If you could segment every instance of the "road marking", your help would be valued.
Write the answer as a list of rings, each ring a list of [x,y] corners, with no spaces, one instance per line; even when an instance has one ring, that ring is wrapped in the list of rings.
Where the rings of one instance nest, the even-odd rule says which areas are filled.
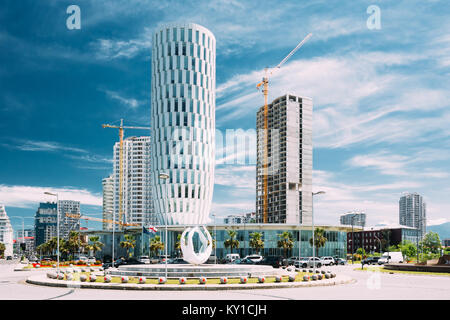
[[[71,294],[76,290],[72,289],[70,291],[64,294],[54,297],[46,299],[43,300],[51,300],[55,299]]]

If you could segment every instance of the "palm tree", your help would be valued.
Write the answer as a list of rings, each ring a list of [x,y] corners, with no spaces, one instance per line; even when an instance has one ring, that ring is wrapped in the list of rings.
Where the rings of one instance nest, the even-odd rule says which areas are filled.
[[[164,243],[162,243],[160,236],[156,236],[150,240],[150,250],[151,252],[156,254],[159,250],[164,250]],[[180,234],[180,238],[181,240],[181,236]]]
[[[104,245],[103,243],[99,241],[99,236],[93,236],[88,239],[92,242],[93,242],[90,246],[90,250],[94,251],[93,252],[93,256],[95,256],[97,251],[101,251]]]
[[[3,256],[5,249],[6,251],[6,246],[2,243],[0,243],[0,256]]]
[[[277,243],[278,248],[283,248],[285,258],[287,258],[287,254],[288,250],[292,249],[294,244],[293,239],[293,237],[291,233],[287,231],[284,232],[278,235],[279,239]]]
[[[250,241],[249,243],[250,247],[256,250],[257,254],[259,254],[261,249],[265,248],[264,247],[264,241],[262,240],[263,234],[259,232],[255,232],[250,234]]]
[[[181,234],[178,234],[177,237],[177,242],[175,244],[175,249],[177,253],[177,257],[179,257],[181,252]]]
[[[127,256],[129,259],[130,255],[129,251],[131,248],[135,248],[135,245],[136,241],[132,235],[125,234],[127,235],[123,236],[125,237],[125,241],[120,242],[120,245],[121,247],[126,249],[127,251]]]
[[[69,234],[69,237],[66,245],[70,253],[71,253],[72,259],[74,259],[75,253],[79,252],[82,246],[82,242],[80,237],[80,233],[75,231],[71,231]]]
[[[326,242],[327,242],[327,238],[324,236],[325,232],[325,230],[321,228],[316,228],[314,233],[315,244],[314,242],[316,252],[316,256],[318,256],[318,254],[319,248],[324,247]],[[311,237],[309,241],[311,246],[312,246],[313,242],[313,240]]]
[[[235,248],[239,248],[240,243],[239,242],[237,239],[235,239],[237,235],[237,232],[233,230],[229,229],[231,230],[227,230],[228,235],[230,238],[224,241],[224,244],[225,248],[230,248],[230,253],[232,253],[234,247]]]

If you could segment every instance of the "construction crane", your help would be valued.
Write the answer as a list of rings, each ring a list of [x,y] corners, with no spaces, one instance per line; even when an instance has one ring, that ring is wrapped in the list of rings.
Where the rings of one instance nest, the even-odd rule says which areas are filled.
[[[119,216],[118,218],[119,222],[122,222],[123,212],[123,145],[124,129],[135,129],[150,130],[150,127],[128,126],[123,126],[123,119],[120,119],[120,126],[107,124],[102,125],[103,128],[115,128],[119,129]],[[124,224],[120,224],[120,229],[121,229]]]
[[[264,104],[264,156],[263,167],[264,171],[263,176],[263,222],[267,224],[268,216],[268,152],[268,101],[269,79],[273,72],[280,68],[296,51],[302,47],[305,42],[313,35],[310,32],[279,64],[273,68],[265,68],[265,75],[260,83],[255,86],[258,90],[263,84]]]
[[[133,223],[123,223],[119,221],[111,220],[107,219],[97,218],[87,216],[83,216],[79,214],[74,214],[66,213],[65,216],[71,218],[87,220],[112,223],[121,225],[122,226],[141,226],[141,224]]]

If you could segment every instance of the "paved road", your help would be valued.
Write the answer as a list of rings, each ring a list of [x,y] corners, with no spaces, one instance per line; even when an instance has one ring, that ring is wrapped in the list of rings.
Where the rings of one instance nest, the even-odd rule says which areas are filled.
[[[358,281],[355,283],[335,286],[280,289],[268,289],[217,291],[174,292],[168,291],[135,291],[61,288],[45,287],[26,284],[25,279],[29,276],[43,271],[13,271],[15,264],[10,262],[6,264],[3,260],[0,264],[0,300],[14,300],[18,299],[33,300],[45,299],[78,300],[162,300],[274,300],[314,300],[318,299],[333,300],[344,300],[348,299],[365,300],[394,300],[399,299],[404,300],[427,299],[438,300],[450,300],[450,277],[444,276],[408,275],[358,271],[352,270],[361,265],[337,266],[326,268],[352,277]]]

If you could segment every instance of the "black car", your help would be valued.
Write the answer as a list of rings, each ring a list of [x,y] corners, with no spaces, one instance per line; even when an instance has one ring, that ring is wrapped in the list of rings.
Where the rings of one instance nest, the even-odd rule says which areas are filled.
[[[135,265],[144,264],[144,263],[135,258],[130,258],[126,260],[122,258],[118,258],[120,259],[115,260],[114,265],[115,268],[119,267],[121,265]],[[112,265],[111,261],[106,263],[102,263],[104,264],[102,265],[104,269],[110,268]]]
[[[378,264],[378,259],[379,261],[380,257],[369,257],[365,259],[362,262],[363,266],[365,264],[371,265],[374,264]]]
[[[173,259],[168,259],[168,264],[188,264],[188,262],[187,262],[182,258],[175,258]]]
[[[269,265],[275,268],[281,268],[279,267],[283,266],[283,259],[285,259],[281,256],[266,256],[268,257],[264,257],[260,262],[258,262],[254,264],[263,265]]]

